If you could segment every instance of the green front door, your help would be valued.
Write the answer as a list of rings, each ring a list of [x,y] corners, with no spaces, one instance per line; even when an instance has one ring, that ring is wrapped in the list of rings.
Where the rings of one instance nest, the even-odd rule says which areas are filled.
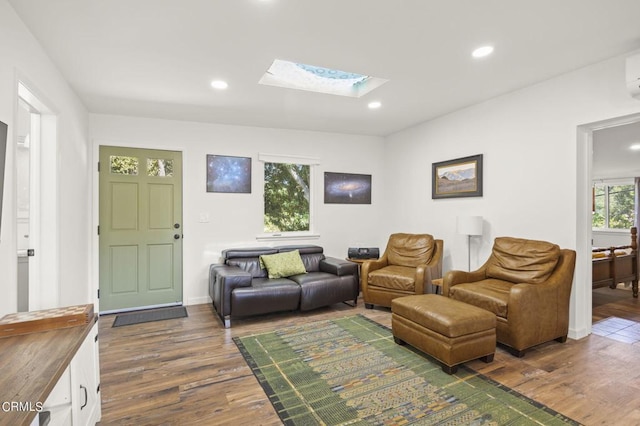
[[[100,146],[99,197],[99,238],[100,312],[109,312],[164,305],[181,304],[182,300],[182,161],[181,152]]]

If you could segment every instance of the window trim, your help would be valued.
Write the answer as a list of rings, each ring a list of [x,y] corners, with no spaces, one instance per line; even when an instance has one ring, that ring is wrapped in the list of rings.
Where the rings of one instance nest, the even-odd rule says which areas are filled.
[[[261,200],[262,200],[262,226],[264,231],[264,163],[302,164],[310,166],[309,181],[310,196],[309,203],[309,231],[295,231],[271,233],[267,233],[263,232],[256,235],[256,241],[263,241],[296,240],[320,239],[320,235],[315,230],[315,201],[316,197],[315,190],[316,173],[320,162],[320,158],[300,156],[263,153],[258,153],[258,161],[263,162],[262,173]]]

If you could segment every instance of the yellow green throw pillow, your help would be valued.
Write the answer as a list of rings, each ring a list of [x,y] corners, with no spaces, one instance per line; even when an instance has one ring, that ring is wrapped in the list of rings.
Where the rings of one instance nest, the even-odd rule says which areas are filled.
[[[306,269],[300,255],[299,250],[293,250],[293,251],[268,255],[260,255],[260,266],[266,268],[268,273],[268,278],[275,278],[288,277],[294,275],[306,273]]]

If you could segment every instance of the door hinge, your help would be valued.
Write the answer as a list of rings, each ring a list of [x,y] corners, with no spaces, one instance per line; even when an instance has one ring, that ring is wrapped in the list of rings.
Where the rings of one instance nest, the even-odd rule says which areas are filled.
[[[98,335],[97,333],[94,339],[94,342],[98,342]]]
[[[100,235],[100,227],[98,224],[97,229],[97,235]]]
[[[100,391],[100,384],[97,385],[96,393],[99,393]]]
[[[100,162],[98,162],[97,165],[97,171],[100,172]]]
[[[100,289],[98,289],[97,292],[97,297],[99,300],[100,296]]]

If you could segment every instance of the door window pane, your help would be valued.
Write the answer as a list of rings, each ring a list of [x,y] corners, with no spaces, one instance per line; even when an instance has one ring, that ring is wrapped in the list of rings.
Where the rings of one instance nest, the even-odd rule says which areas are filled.
[[[147,175],[155,177],[173,177],[173,159],[147,159]]]
[[[138,166],[139,162],[138,158],[134,157],[122,156],[110,156],[110,169],[111,173],[115,174],[132,175],[138,175]]]

